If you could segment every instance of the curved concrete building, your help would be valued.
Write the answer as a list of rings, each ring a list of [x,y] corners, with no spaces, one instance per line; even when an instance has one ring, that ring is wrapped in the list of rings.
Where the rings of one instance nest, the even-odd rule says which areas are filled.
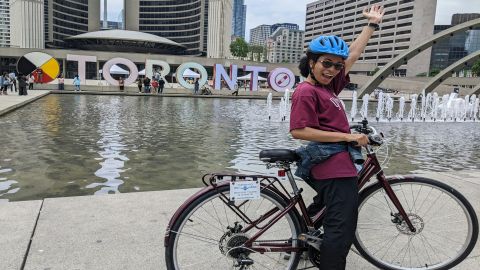
[[[50,0],[46,3],[48,4],[48,22],[44,22],[47,27],[45,31],[48,36],[46,41],[47,47],[64,47],[64,39],[74,36],[92,31],[97,31],[100,27],[100,0],[77,0],[73,1],[67,0]]]
[[[186,54],[198,55],[204,54],[206,50],[204,40],[207,29],[204,23],[208,9],[206,6],[209,2],[205,0],[168,0],[164,1],[152,0],[143,0],[141,1],[125,1],[125,29],[129,30],[145,32],[163,37],[178,43],[186,47]]]
[[[146,53],[171,54],[181,54],[186,49],[184,46],[165,38],[150,34],[141,32],[124,30],[105,30],[81,34],[76,36],[66,38],[65,40],[68,47],[79,49],[97,51],[110,51],[123,52]]]

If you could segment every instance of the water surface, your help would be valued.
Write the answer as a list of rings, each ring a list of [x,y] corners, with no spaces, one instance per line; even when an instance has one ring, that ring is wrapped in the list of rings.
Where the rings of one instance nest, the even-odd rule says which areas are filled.
[[[200,179],[203,174],[214,171],[249,172],[275,174],[272,170],[268,171],[258,159],[258,151],[268,148],[297,148],[301,142],[292,139],[288,132],[288,121],[280,121],[278,100],[273,102],[272,120],[268,120],[266,100],[216,99],[138,96],[50,95],[0,118],[0,135],[3,140],[0,144],[0,199],[15,200],[40,199],[50,197],[158,190],[197,187],[202,186]],[[376,123],[375,126],[389,138],[389,153],[393,155],[386,166],[387,174],[411,173],[420,170],[444,171],[449,170],[479,169],[480,123]],[[384,157],[386,147],[380,152]]]

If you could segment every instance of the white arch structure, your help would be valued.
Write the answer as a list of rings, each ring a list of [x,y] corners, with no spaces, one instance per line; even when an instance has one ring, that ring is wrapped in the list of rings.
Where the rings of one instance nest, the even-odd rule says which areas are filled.
[[[464,67],[471,67],[479,58],[480,60],[480,50],[479,50],[457,61],[446,68],[430,80],[424,88],[426,93],[432,92],[435,88],[457,71],[460,70],[464,69]],[[480,79],[479,77],[479,81],[480,83]]]
[[[396,69],[402,65],[407,63],[407,61],[423,51],[428,48],[435,44],[439,39],[445,38],[449,36],[454,36],[458,32],[464,31],[468,29],[472,29],[476,26],[480,26],[480,19],[476,19],[455,26],[443,31],[436,34],[429,39],[413,47],[406,50],[393,59],[373,76],[358,92],[359,96],[365,93],[372,93],[377,86],[389,75]]]
[[[479,84],[474,88],[473,89],[471,94],[474,94],[479,95],[480,93],[480,84]]]

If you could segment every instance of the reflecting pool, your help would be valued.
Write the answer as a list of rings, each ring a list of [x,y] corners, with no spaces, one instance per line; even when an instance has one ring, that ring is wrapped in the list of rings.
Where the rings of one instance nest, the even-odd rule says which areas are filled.
[[[301,142],[292,139],[288,132],[289,124],[275,115],[269,122],[266,110],[266,100],[132,96],[50,95],[0,118],[0,199],[15,200],[26,200],[53,197],[186,188],[202,186],[200,179],[203,174],[214,171],[249,172],[275,174],[275,170],[267,170],[258,159],[258,151],[268,148],[297,148]],[[441,171],[445,170],[478,169],[480,157],[480,123],[407,123],[394,122],[373,124],[389,138],[388,151],[391,157],[386,165],[387,174],[409,173],[421,170]],[[278,111],[278,101],[273,101],[274,113]],[[378,152],[384,158],[387,147]]]

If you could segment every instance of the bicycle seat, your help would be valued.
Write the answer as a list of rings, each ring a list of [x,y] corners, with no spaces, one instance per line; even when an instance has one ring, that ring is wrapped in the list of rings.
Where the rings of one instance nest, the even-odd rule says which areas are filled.
[[[296,153],[294,150],[284,149],[270,149],[266,150],[262,150],[259,154],[259,157],[261,161],[267,162],[271,162],[271,163],[279,161],[288,162],[293,162],[299,160],[300,158]]]

